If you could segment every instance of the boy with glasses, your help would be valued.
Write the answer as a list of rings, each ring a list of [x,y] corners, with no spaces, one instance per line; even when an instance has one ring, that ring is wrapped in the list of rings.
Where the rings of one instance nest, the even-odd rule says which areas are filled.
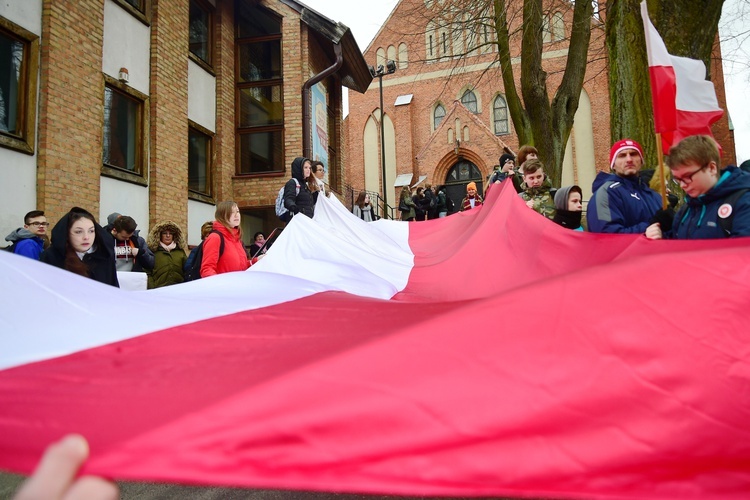
[[[694,135],[686,138],[670,149],[667,164],[671,171],[672,179],[678,183],[686,194],[686,202],[676,214],[671,231],[663,231],[657,223],[646,229],[645,235],[652,240],[664,237],[679,239],[703,239],[746,236],[750,236],[750,175],[735,166],[720,168],[720,156],[717,144],[712,137],[704,135]]]
[[[11,242],[13,253],[38,260],[42,252],[48,244],[47,231],[49,225],[43,211],[37,210],[26,213],[24,220],[24,227],[17,229],[6,236],[5,240]]]

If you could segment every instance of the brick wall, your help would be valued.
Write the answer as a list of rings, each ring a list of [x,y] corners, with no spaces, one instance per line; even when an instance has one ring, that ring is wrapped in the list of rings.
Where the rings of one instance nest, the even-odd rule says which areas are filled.
[[[153,0],[152,5],[150,83],[150,161],[149,184],[150,218],[151,226],[166,219],[171,219],[182,227],[187,227],[188,101],[188,27],[189,14],[188,2],[178,2],[171,0]]]
[[[712,132],[715,138],[722,147],[722,165],[737,164],[735,143],[733,135],[729,129],[729,116],[727,111],[712,127]],[[726,96],[722,61],[722,57],[718,34],[714,42],[710,71],[711,79],[714,83],[718,103],[720,108],[727,110]]]
[[[102,157],[103,91],[102,60],[104,0],[82,0],[71,2],[43,0],[40,80],[38,164],[38,208],[45,210],[50,221],[56,221],[75,204],[97,214],[99,210],[100,172]]]
[[[213,142],[214,150],[214,176],[213,180],[214,196],[217,201],[226,200],[233,197],[232,188],[232,178],[235,172],[235,59],[234,2],[221,1],[217,3],[216,15],[217,21],[214,66],[216,73],[216,134]]]

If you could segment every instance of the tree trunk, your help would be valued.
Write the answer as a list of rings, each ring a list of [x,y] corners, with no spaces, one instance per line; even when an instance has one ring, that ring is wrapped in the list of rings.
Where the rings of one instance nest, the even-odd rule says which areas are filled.
[[[533,144],[533,134],[529,117],[518,94],[515,84],[510,51],[510,36],[508,28],[506,6],[504,0],[493,0],[494,12],[494,19],[499,59],[506,99],[511,119],[518,137],[519,145],[528,144]]]
[[[521,57],[521,102],[515,84],[511,62],[507,10],[509,2],[494,0],[495,16],[495,26],[502,76],[510,114],[519,139],[519,145],[528,144],[536,147],[547,174],[555,186],[559,185],[562,177],[562,163],[568,138],[573,125],[573,120],[577,109],[586,69],[593,11],[592,2],[575,2],[574,19],[565,72],[560,86],[551,102],[547,85],[547,75],[542,66],[543,39],[542,22],[545,13],[542,0],[523,0],[523,27]]]

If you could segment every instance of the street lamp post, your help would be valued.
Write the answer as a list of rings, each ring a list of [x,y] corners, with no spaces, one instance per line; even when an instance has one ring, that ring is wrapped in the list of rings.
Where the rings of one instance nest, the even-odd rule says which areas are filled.
[[[377,77],[379,80],[380,106],[381,149],[381,167],[382,181],[383,203],[383,210],[384,218],[387,214],[386,174],[385,151],[384,116],[383,89],[382,81],[383,76],[395,73],[396,69],[396,63],[392,60],[388,60],[385,65],[385,68],[382,64],[377,66],[377,69],[372,66],[369,67],[370,72],[373,77]]]

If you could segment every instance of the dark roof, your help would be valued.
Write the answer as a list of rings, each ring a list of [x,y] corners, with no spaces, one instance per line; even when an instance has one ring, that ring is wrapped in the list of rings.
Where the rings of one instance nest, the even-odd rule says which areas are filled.
[[[279,0],[284,4],[299,12],[301,20],[320,36],[323,41],[328,41],[331,45],[327,51],[333,60],[333,44],[340,44],[343,57],[343,65],[336,74],[341,78],[342,85],[357,92],[364,93],[373,79],[363,55],[356,42],[349,28],[342,24],[334,21],[296,0]]]

